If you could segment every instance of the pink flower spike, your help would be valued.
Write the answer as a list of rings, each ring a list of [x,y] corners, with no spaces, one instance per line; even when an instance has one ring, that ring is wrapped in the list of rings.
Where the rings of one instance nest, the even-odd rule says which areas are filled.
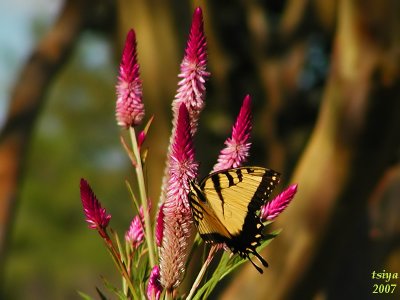
[[[154,266],[151,272],[146,292],[147,294],[147,298],[150,300],[154,299],[157,300],[159,299],[162,291],[162,287],[159,280],[160,280],[160,273],[158,265]]]
[[[80,189],[81,199],[84,211],[86,217],[86,221],[89,225],[89,228],[94,229],[102,230],[107,227],[111,218],[111,215],[107,214],[105,209],[101,207],[100,203],[93,192],[90,186],[85,179],[82,178],[80,182]]]
[[[182,78],[178,84],[178,91],[172,104],[173,118],[173,127],[168,150],[167,160],[167,164],[163,178],[160,199],[161,203],[165,202],[169,170],[169,161],[171,157],[171,149],[177,124],[177,120],[181,103],[185,104],[189,114],[190,130],[193,136],[196,133],[199,116],[204,107],[205,91],[205,82],[209,74],[206,70],[207,58],[207,53],[206,51],[207,45],[204,31],[202,9],[198,7],[194,11],[188,40],[186,45],[185,54],[180,66],[180,73],[178,77]]]
[[[156,221],[155,231],[155,235],[156,245],[159,247],[161,247],[162,243],[164,227],[164,204],[162,204],[159,209],[159,210]]]
[[[116,113],[117,124],[127,128],[138,125],[142,122],[145,113],[142,98],[142,84],[139,78],[139,65],[137,61],[136,44],[136,38],[134,30],[130,30],[127,35],[120,65],[120,71],[116,88],[117,92]]]
[[[164,227],[162,245],[160,249],[160,281],[163,287],[170,291],[174,289],[180,284],[185,270],[185,266],[193,234],[193,222],[188,200],[189,186],[189,181],[196,179],[198,165],[194,159],[194,149],[190,130],[189,115],[185,105],[181,104],[177,121],[177,125],[172,143],[171,152],[168,169],[169,170],[166,197],[163,208],[164,218]]]
[[[143,227],[144,219],[143,214],[143,210],[141,207],[139,214],[134,217],[132,221],[129,229],[126,233],[125,236],[125,240],[130,244],[134,247],[133,248],[137,249],[144,239],[144,232]]]
[[[272,200],[266,204],[261,208],[261,212],[260,216],[263,221],[271,221],[275,219],[282,211],[284,211],[296,194],[298,185],[296,184],[292,184],[294,185],[291,185],[285,190],[278,195]]]
[[[201,111],[204,107],[205,89],[205,81],[210,75],[206,70],[207,58],[207,54],[206,50],[207,46],[206,40],[204,32],[202,11],[199,7],[194,10],[190,32],[185,51],[185,55],[181,64],[179,77],[183,79],[178,84],[178,90],[173,103],[173,109],[174,119],[173,124],[176,124],[176,120],[179,108],[181,103],[185,103],[190,115],[190,119],[192,134],[196,131],[198,118]]]
[[[213,172],[218,171],[230,168],[240,167],[246,160],[249,154],[249,151],[251,144],[249,141],[252,127],[251,120],[252,120],[251,111],[251,99],[249,95],[246,95],[243,101],[243,103],[236,121],[232,129],[232,136],[225,141],[225,147],[220,153],[218,159],[218,163],[214,165]]]

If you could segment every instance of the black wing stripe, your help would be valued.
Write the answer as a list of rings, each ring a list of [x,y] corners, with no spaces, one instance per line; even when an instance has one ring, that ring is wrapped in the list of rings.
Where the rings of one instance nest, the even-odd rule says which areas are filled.
[[[263,204],[265,204],[266,201],[270,195],[273,189],[277,184],[279,181],[279,175],[276,171],[268,170],[263,174],[262,179],[248,206],[249,212],[254,212],[260,209]],[[255,172],[253,171],[255,170],[247,169],[249,173]]]
[[[227,178],[229,183],[229,187],[233,186],[234,184],[234,179],[232,175],[228,172],[223,172],[225,173],[221,173],[224,174]]]
[[[242,182],[243,180],[243,175],[241,169],[237,169],[236,172],[236,173],[238,177],[239,182]]]
[[[220,174],[216,174],[212,176],[211,175],[211,179],[213,183],[214,187],[215,190],[221,202],[221,207],[223,215],[224,213],[224,202],[225,202],[221,191],[220,178]],[[225,174],[225,175],[227,174],[223,173],[221,174]]]

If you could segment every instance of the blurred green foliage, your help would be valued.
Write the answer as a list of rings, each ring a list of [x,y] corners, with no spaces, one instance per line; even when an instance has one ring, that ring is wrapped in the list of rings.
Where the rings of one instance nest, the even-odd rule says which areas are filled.
[[[119,141],[120,132],[114,118],[115,88],[117,66],[113,58],[112,49],[105,38],[86,33],[79,42],[74,54],[64,69],[56,78],[49,93],[37,124],[28,154],[25,172],[20,192],[20,201],[15,218],[11,241],[8,252],[4,283],[6,299],[79,299],[77,289],[95,295],[94,286],[102,286],[99,273],[112,280],[116,280],[113,264],[95,231],[88,229],[84,219],[79,193],[79,181],[82,176],[90,182],[99,198],[112,216],[111,226],[123,235],[134,213],[124,181],[131,176],[130,163]]]

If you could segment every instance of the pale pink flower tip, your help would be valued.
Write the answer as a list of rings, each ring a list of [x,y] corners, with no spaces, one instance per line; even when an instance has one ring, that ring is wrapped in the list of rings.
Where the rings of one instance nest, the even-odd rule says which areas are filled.
[[[135,32],[131,29],[127,35],[121,61],[117,87],[116,117],[118,125],[123,126],[127,128],[138,125],[142,122],[145,113],[142,98],[142,84],[139,75],[139,65],[137,61],[136,40]]]
[[[134,217],[130,225],[130,229],[126,232],[125,236],[125,240],[133,246],[133,248],[137,249],[144,239],[144,234],[143,225],[144,221],[143,210],[141,207],[139,214]]]
[[[89,228],[94,229],[105,229],[108,225],[112,215],[107,214],[105,209],[101,207],[100,203],[93,192],[90,186],[85,179],[81,179],[80,184],[80,189],[81,199],[84,211],[86,217],[86,221],[89,225]]]
[[[148,284],[146,294],[147,292],[147,297],[149,300],[153,299],[158,300],[160,297],[162,291],[162,287],[159,280],[160,280],[160,273],[158,265],[154,266],[151,272]]]
[[[277,217],[282,211],[284,211],[296,194],[298,185],[296,184],[292,184],[294,185],[291,185],[272,200],[262,207],[260,216],[262,220],[267,221],[271,221]]]
[[[202,11],[201,8],[197,8],[194,12],[189,36],[185,51],[185,55],[180,67],[180,74],[177,76],[183,79],[178,84],[179,87],[173,105],[174,118],[175,120],[181,103],[185,103],[190,115],[191,129],[193,134],[196,130],[198,117],[200,112],[204,108],[205,88],[205,82],[209,74],[206,70],[207,58],[207,45],[204,31]]]
[[[225,148],[221,150],[220,154],[218,158],[218,163],[214,167],[213,171],[218,171],[230,168],[240,167],[246,160],[249,154],[249,150],[251,145],[250,141],[250,135],[252,127],[251,120],[252,120],[251,111],[251,98],[247,94],[243,101],[243,103],[236,121],[232,129],[232,136],[225,141]]]

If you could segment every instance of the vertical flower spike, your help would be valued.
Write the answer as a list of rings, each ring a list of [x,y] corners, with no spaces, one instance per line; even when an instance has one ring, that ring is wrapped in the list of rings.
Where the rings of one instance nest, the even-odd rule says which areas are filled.
[[[96,197],[87,181],[81,178],[80,185],[80,189],[81,199],[84,211],[86,217],[86,221],[91,229],[96,229],[102,231],[107,227],[111,218],[111,215],[107,214],[105,209],[101,207],[100,203]]]
[[[172,104],[173,118],[173,127],[168,151],[167,160],[171,158],[171,148],[174,135],[176,131],[178,112],[182,103],[184,103],[189,113],[190,126],[192,135],[196,132],[199,115],[204,107],[205,91],[205,82],[209,74],[206,70],[207,58],[207,45],[204,31],[202,10],[199,6],[193,13],[191,26],[184,57],[181,64],[179,78],[182,78],[178,84],[178,91]],[[160,204],[165,201],[168,177],[168,169],[169,161],[166,166],[162,183],[162,190],[160,198]]]
[[[191,212],[188,201],[189,185],[189,181],[196,178],[198,166],[194,159],[194,151],[191,133],[190,132],[190,124],[188,111],[185,105],[181,104],[179,111],[176,130],[171,149],[171,155],[168,168],[169,172],[166,199],[163,210],[164,214],[164,228],[162,244],[160,250],[160,279],[162,286],[170,292],[179,285],[183,276],[192,236],[193,224]]]
[[[252,128],[251,119],[252,121],[251,112],[251,98],[247,94],[243,101],[243,103],[235,124],[232,129],[232,136],[225,141],[225,147],[220,153],[218,159],[218,163],[214,165],[213,172],[225,169],[238,167],[242,165],[246,160],[249,154],[249,149],[251,145],[249,141],[250,137],[250,133]]]
[[[198,118],[201,111],[204,107],[205,89],[205,82],[209,74],[206,70],[207,58],[207,54],[206,50],[207,46],[204,32],[202,11],[199,7],[194,10],[190,32],[185,51],[185,55],[181,64],[179,77],[182,78],[178,85],[178,90],[172,105],[174,117],[173,124],[176,124],[176,119],[181,103],[185,104],[189,112],[192,135],[196,131]]]
[[[128,128],[132,126],[138,125],[142,122],[145,113],[142,98],[142,84],[139,78],[139,65],[137,61],[136,44],[136,38],[134,30],[130,30],[127,35],[121,61],[117,87],[116,117],[118,125]]]
[[[294,185],[291,185],[285,190],[269,202],[262,207],[261,210],[260,216],[263,221],[271,221],[277,217],[282,211],[284,211],[294,197],[297,191],[297,184],[292,184]]]
[[[157,300],[160,298],[160,295],[162,291],[162,287],[160,284],[160,273],[159,268],[158,266],[154,266],[151,272],[146,292],[147,294],[147,298],[150,300],[154,299]]]
[[[139,214],[134,217],[132,221],[129,229],[126,233],[125,236],[125,240],[132,245],[133,248],[137,249],[142,242],[143,242],[144,236],[143,226],[144,220],[143,214],[143,210],[141,207]]]

